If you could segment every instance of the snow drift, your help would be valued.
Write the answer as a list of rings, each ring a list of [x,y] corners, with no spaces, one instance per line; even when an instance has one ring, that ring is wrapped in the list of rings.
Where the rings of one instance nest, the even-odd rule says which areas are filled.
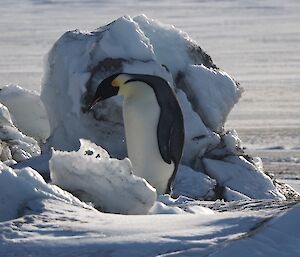
[[[128,214],[147,214],[149,210],[153,205],[156,200],[156,190],[143,179],[133,175],[131,163],[128,158],[121,160],[111,158],[105,150],[98,146],[85,140],[81,140],[81,147],[79,151],[75,152],[69,152],[53,151],[52,157],[50,163],[51,178],[53,183],[77,195],[86,202],[92,202],[97,209],[106,212]]]
[[[26,168],[19,170],[14,170],[2,163],[0,163],[0,222],[7,220],[14,219],[24,214],[27,205],[29,201],[36,199],[53,199],[61,201],[82,207],[87,208],[87,205],[82,202],[67,192],[54,185],[46,184],[40,174],[36,171],[30,168]]]
[[[86,111],[98,85],[106,77],[117,72],[149,74],[162,77],[172,85],[183,110],[186,137],[182,162],[187,177],[179,173],[173,193],[174,197],[182,194],[189,197],[209,200],[221,198],[227,200],[258,198],[285,199],[284,195],[280,193],[269,177],[264,174],[261,166],[251,158],[238,158],[244,154],[236,131],[224,131],[224,124],[228,114],[241,95],[241,89],[230,76],[216,66],[208,55],[185,33],[171,26],[159,23],[142,15],[133,18],[125,16],[105,26],[91,32],[70,31],[65,33],[54,45],[47,57],[41,97],[49,117],[50,127],[50,135],[44,148],[45,152],[51,148],[62,151],[73,151],[80,148],[79,138],[85,138],[106,149],[113,158],[123,158],[127,156],[122,115],[122,99],[116,97],[100,103],[90,112]],[[82,172],[82,168],[69,169],[62,164],[56,166],[54,174],[65,177],[59,169],[63,170],[71,176]],[[124,170],[128,170],[128,163],[116,160]],[[259,180],[260,192],[253,185]],[[62,152],[57,157],[67,155]],[[73,187],[69,184],[64,186]]]

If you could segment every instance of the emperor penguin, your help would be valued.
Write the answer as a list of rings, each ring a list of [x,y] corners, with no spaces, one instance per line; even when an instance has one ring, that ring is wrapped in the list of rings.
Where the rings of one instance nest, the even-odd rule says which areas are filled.
[[[170,193],[182,154],[184,141],[184,129],[183,114],[175,94],[168,82],[160,77],[151,75],[137,74],[117,73],[106,78],[99,84],[93,99],[88,108],[90,109],[98,102],[116,95],[120,95],[124,96],[123,109],[123,113],[125,129],[125,133],[128,155],[133,167],[134,174],[145,179],[156,189],[158,194]]]

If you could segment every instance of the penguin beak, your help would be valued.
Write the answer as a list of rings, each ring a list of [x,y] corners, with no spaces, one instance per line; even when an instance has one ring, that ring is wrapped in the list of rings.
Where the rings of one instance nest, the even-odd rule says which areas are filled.
[[[100,101],[101,101],[101,96],[99,96],[99,97],[95,99],[91,102],[87,108],[88,112],[89,111]]]
[[[87,108],[89,112],[98,102],[114,96],[118,94],[119,89],[120,81],[119,81],[115,79],[119,74],[115,74],[111,76],[106,78],[101,82],[97,88],[97,89],[92,101],[91,102]]]

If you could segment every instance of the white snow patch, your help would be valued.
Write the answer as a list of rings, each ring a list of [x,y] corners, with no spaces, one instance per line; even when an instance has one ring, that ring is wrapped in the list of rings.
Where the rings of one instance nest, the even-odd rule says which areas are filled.
[[[49,198],[59,200],[73,204],[79,206],[87,208],[87,205],[81,202],[76,198],[69,193],[65,191],[54,185],[46,184],[40,174],[34,170],[30,168],[26,168],[19,170],[14,170],[7,166],[0,162],[0,222],[16,218],[22,215],[26,206],[26,203],[34,199],[40,199]]]
[[[18,162],[25,160],[38,155],[41,153],[40,148],[36,140],[32,138],[25,135],[16,128],[13,123],[9,112],[6,106],[5,106],[0,103],[0,161],[7,161],[12,159]]]
[[[174,186],[172,192],[172,196],[176,198],[180,196],[184,196],[189,197],[193,199],[213,199],[215,195],[214,191],[213,191],[216,185],[216,181],[199,171],[194,170],[189,167],[183,165],[179,165],[179,168],[174,182]]]
[[[163,195],[160,195],[158,198],[159,201],[170,207],[178,207],[185,211],[186,213],[190,213],[197,214],[195,213],[202,214],[212,214],[215,212],[209,208],[202,206],[201,207],[200,201],[196,201],[196,200],[189,197],[183,196],[182,195],[176,198],[174,198],[167,194]]]
[[[226,147],[226,151],[233,155],[238,155],[242,154],[242,143],[236,131],[234,130],[228,130],[222,137],[223,143],[224,143]]]
[[[134,175],[132,171],[132,166],[128,158],[121,160],[110,158],[106,151],[100,147],[93,144],[86,140],[80,140],[81,144],[80,150],[76,152],[65,152],[53,150],[52,157],[49,164],[50,170],[50,175],[53,183],[61,187],[78,195],[78,197],[85,201],[92,202],[95,206],[103,211],[107,212],[129,214],[146,214],[153,205],[156,199],[156,192],[154,188],[143,179]]]
[[[144,34],[140,29],[138,25],[128,16],[124,16],[114,22],[113,26],[111,26],[109,30],[105,31],[102,39],[101,46],[101,50],[105,53],[107,57],[112,58],[118,58],[142,60],[146,61],[154,59],[154,55],[153,50],[148,38]]]
[[[204,65],[191,65],[186,69],[185,80],[188,85],[188,91],[186,88],[187,96],[194,105],[194,109],[200,116],[206,125],[207,126],[214,131],[222,131],[224,124],[229,113],[233,107],[238,101],[241,94],[241,90],[229,75],[223,71],[205,67]]]
[[[300,225],[299,221],[300,209],[299,203],[298,205],[289,210],[285,213],[282,213],[267,223],[259,230],[252,232],[254,233],[249,232],[246,236],[240,238],[240,240],[235,240],[210,255],[212,257],[237,256],[251,257],[254,256],[280,256],[284,257],[297,256],[299,255],[300,233]],[[197,256],[196,251],[193,255],[188,256]]]
[[[233,190],[228,187],[225,187],[224,190],[223,195],[225,200],[226,198],[226,201],[237,201],[246,200],[250,200],[251,198],[237,191]]]
[[[10,84],[0,89],[0,102],[4,104],[8,109],[11,115],[14,124],[20,131],[26,135],[34,138],[40,142],[44,142],[48,138],[50,134],[50,130],[49,123],[44,105],[43,104],[40,99],[40,96],[35,92],[27,90],[19,86]]]
[[[236,191],[244,195],[253,199],[270,199],[285,200],[285,196],[282,195],[275,186],[272,181],[271,178],[258,169],[252,164],[243,157],[236,157],[229,157],[222,160],[216,160],[204,158],[203,161],[206,171],[208,175],[216,180],[218,184],[222,186],[226,186],[232,190]],[[235,199],[236,197],[230,196],[230,199]]]
[[[149,211],[149,214],[186,214],[186,212],[180,208],[175,206],[168,206],[162,202],[156,201],[153,206]]]
[[[153,47],[156,56],[159,61],[163,64],[167,66],[170,71],[174,74],[181,70],[185,70],[185,66],[189,63],[190,57],[188,54],[188,46],[189,41],[193,41],[189,38],[188,34],[176,28],[172,25],[168,25],[148,18],[144,15],[139,15],[133,19],[139,26],[147,38],[149,38],[150,42]]]

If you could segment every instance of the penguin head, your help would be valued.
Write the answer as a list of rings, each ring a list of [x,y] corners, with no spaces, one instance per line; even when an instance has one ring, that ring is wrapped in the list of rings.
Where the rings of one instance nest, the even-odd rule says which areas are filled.
[[[123,95],[126,90],[126,83],[130,82],[133,78],[134,77],[129,74],[116,73],[106,78],[100,83],[92,100],[88,107],[88,109],[90,109],[100,101],[101,101],[119,94],[119,95]]]
[[[118,74],[114,74],[106,78],[101,82],[97,88],[97,89],[92,101],[91,102],[88,107],[89,110],[93,108],[98,102],[114,96],[118,94],[119,88],[112,85],[112,81],[117,77],[118,77],[119,73]]]

